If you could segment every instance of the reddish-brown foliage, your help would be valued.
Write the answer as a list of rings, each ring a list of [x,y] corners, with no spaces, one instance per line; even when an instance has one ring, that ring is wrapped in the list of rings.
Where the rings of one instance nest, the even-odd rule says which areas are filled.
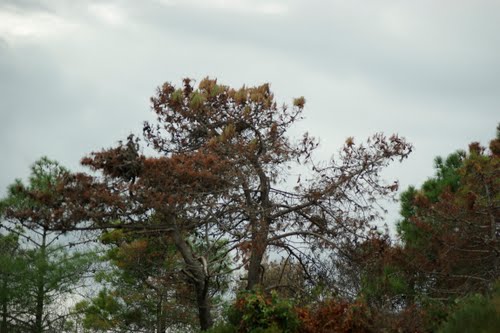
[[[299,332],[304,333],[328,333],[332,332],[345,333],[360,333],[377,332],[373,328],[369,310],[366,305],[361,302],[350,303],[343,300],[336,300],[332,299],[316,305],[314,309],[301,308],[297,308],[296,311],[301,322],[301,326]]]
[[[426,273],[425,277],[434,282],[428,285],[427,293],[438,298],[454,298],[468,293],[488,290],[499,275],[499,250],[498,246],[499,228],[500,160],[494,152],[487,154],[484,148],[477,143],[472,143],[469,154],[460,170],[460,188],[453,192],[449,187],[441,193],[437,202],[432,203],[422,195],[417,195],[415,202],[416,214],[411,220],[416,228],[426,240],[425,246],[409,246],[406,250],[411,256],[420,270]],[[492,140],[492,147],[500,140]]]
[[[234,89],[207,78],[201,81],[197,88],[187,78],[179,90],[168,82],[161,86],[150,102],[158,121],[144,124],[144,140],[162,156],[147,157],[141,154],[138,140],[131,136],[117,147],[94,153],[82,160],[82,164],[91,168],[97,175],[75,174],[65,176],[58,187],[57,198],[47,200],[52,210],[47,218],[53,227],[67,230],[119,228],[169,234],[185,262],[189,277],[199,292],[200,312],[208,310],[206,285],[211,277],[207,266],[210,260],[208,253],[195,253],[187,240],[189,233],[202,233],[206,248],[213,248],[210,238],[228,239],[229,248],[240,252],[248,271],[248,290],[261,283],[261,264],[265,253],[271,246],[300,260],[303,252],[288,240],[302,241],[304,247],[326,248],[337,252],[340,243],[351,241],[366,232],[369,223],[378,217],[381,211],[373,204],[377,199],[394,194],[398,183],[386,184],[380,177],[381,170],[394,160],[402,160],[410,154],[412,146],[396,135],[375,134],[362,144],[350,137],[337,154],[329,162],[315,161],[313,154],[318,144],[307,132],[298,140],[288,137],[289,128],[300,119],[305,103],[304,97],[295,99],[292,107],[278,107],[268,84]],[[288,188],[289,169],[295,164],[307,167],[310,175],[293,189]],[[201,327],[211,324],[208,318]],[[219,255],[214,261],[222,260]]]

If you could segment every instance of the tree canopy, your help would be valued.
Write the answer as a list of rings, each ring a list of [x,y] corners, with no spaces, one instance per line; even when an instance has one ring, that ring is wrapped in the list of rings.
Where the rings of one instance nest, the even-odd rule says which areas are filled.
[[[32,235],[16,230],[21,226],[40,236],[36,276],[45,299],[51,294],[41,281],[60,271],[82,272],[89,262],[82,259],[82,267],[70,260],[71,252],[59,252],[50,258],[51,244],[67,233],[79,232],[104,246],[107,271],[95,275],[102,288],[92,297],[77,303],[74,316],[84,330],[165,332],[168,328],[260,332],[313,332],[434,331],[450,312],[445,308],[472,293],[488,294],[498,276],[498,173],[499,137],[491,142],[489,151],[474,142],[467,153],[462,151],[435,160],[436,174],[419,188],[411,187],[401,195],[401,220],[398,224],[399,242],[375,228],[373,223],[384,218],[380,200],[394,195],[398,189],[398,180],[385,181],[380,174],[392,162],[405,160],[413,150],[411,144],[397,135],[374,134],[363,142],[351,137],[326,162],[315,157],[318,141],[308,133],[293,137],[291,128],[302,119],[305,103],[304,97],[294,99],[291,106],[279,106],[268,84],[234,89],[207,77],[196,84],[186,78],[180,87],[165,82],[150,100],[156,121],[143,123],[143,140],[133,133],[115,146],[85,155],[81,161],[87,172],[71,172],[45,158],[35,164],[29,186],[18,181],[9,189],[9,196],[2,201],[2,217],[8,221],[0,243],[12,256],[1,258],[7,271],[22,272],[23,261],[15,261],[18,255],[26,256],[32,249],[19,249],[20,238],[32,239]],[[214,319],[233,289],[238,289],[235,302],[226,307],[227,321],[213,328]],[[0,288],[2,306],[17,296]],[[32,301],[38,310],[35,322],[40,323],[40,308],[52,299]],[[5,278],[3,283],[14,286],[19,282]],[[47,329],[41,324],[36,324],[38,333]],[[67,290],[60,281],[55,290]],[[15,313],[20,306],[2,312]],[[280,264],[269,257],[281,258]],[[78,280],[68,280],[68,287]],[[300,288],[300,299],[295,299]]]
[[[0,201],[0,213],[2,220],[0,226],[0,244],[2,248],[2,264],[0,269],[2,310],[2,331],[31,331],[37,333],[61,330],[69,313],[53,310],[63,305],[80,286],[84,274],[90,270],[95,257],[92,251],[75,251],[71,249],[78,241],[61,242],[62,233],[51,229],[51,210],[44,200],[55,198],[55,186],[61,176],[69,172],[56,162],[43,157],[33,164],[27,186],[20,180],[16,180],[9,188],[7,197]]]

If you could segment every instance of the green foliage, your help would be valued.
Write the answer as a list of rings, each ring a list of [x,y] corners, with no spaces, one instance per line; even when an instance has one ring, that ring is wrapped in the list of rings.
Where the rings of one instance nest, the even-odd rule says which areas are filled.
[[[0,332],[6,331],[13,328],[14,320],[23,310],[29,303],[27,295],[25,293],[27,284],[26,279],[29,273],[27,261],[24,259],[22,250],[20,248],[18,235],[12,234],[0,235],[0,311],[1,315]]]
[[[470,144],[468,152],[459,151],[450,155],[445,159],[436,157],[435,164],[436,173],[418,189],[411,187],[401,195],[401,214],[403,218],[398,225],[398,232],[402,242],[403,267],[415,293],[411,299],[420,310],[420,318],[426,318],[425,328],[430,331],[435,331],[453,309],[455,302],[460,304],[456,311],[442,328],[442,332],[493,332],[498,326],[498,305],[495,313],[494,306],[482,295],[490,289],[499,275],[497,207],[500,201],[499,152],[500,142],[498,138],[490,141],[490,152],[476,142]]]
[[[436,157],[434,166],[436,173],[434,177],[427,180],[422,186],[422,190],[426,197],[432,202],[438,201],[440,194],[446,189],[456,192],[460,185],[460,176],[459,169],[462,167],[464,159],[466,155],[464,151],[458,151],[447,156],[447,157],[444,161],[442,157]]]
[[[299,325],[299,320],[293,308],[293,304],[289,301],[279,298],[275,292],[271,293],[270,297],[265,295],[261,292],[255,291],[242,292],[237,299],[235,303],[229,310],[227,315],[229,323],[236,328],[236,332],[267,333],[279,332],[288,333],[297,332]]]
[[[408,282],[400,268],[394,265],[389,264],[382,267],[382,272],[375,274],[365,273],[361,282],[363,295],[369,300],[373,301],[380,305],[387,299],[395,298],[399,295],[405,295],[411,292]]]
[[[38,211],[48,210],[43,203],[55,193],[54,189],[59,178],[67,174],[68,170],[62,166],[57,162],[46,157],[42,157],[31,166],[31,172],[26,186],[20,179],[16,179],[8,188],[8,195],[0,201],[0,213],[4,214],[10,211],[20,211],[25,210]],[[36,220],[30,221],[29,216],[25,216],[25,220],[37,224],[48,222],[43,220]],[[31,197],[26,193],[31,192],[35,197]]]
[[[19,235],[25,237],[23,233],[0,235],[0,310],[11,323],[15,322],[31,329],[35,318],[42,315],[44,319],[35,325],[47,327],[56,324],[53,318],[57,318],[56,314],[52,312],[51,307],[64,299],[75,290],[83,274],[88,271],[95,259],[94,254],[90,252],[86,253],[75,252],[71,253],[59,246],[48,246],[43,244],[39,247],[30,247],[18,242]],[[63,320],[62,316],[56,320]]]
[[[211,328],[205,331],[207,333],[236,333],[238,332],[236,327],[230,323],[226,322],[221,322],[215,325]]]
[[[95,280],[106,286],[91,302],[80,303],[78,311],[82,314],[84,325],[87,329],[102,330],[112,329],[117,330],[133,329],[138,330],[162,330],[166,327],[178,326],[183,331],[197,327],[197,319],[194,310],[195,297],[182,272],[182,260],[171,239],[166,234],[145,234],[116,229],[102,232],[100,241],[110,247],[101,259],[109,265],[109,269],[96,275]],[[214,261],[210,268],[214,272],[231,269],[231,263],[223,255],[227,250],[227,242],[223,240],[214,241],[209,249],[202,240],[194,235],[188,239],[190,246],[198,253],[206,253],[208,260]],[[217,305],[219,295],[228,288],[227,274],[214,278],[218,284],[209,284],[209,291],[213,296],[212,305]],[[109,304],[117,306],[110,309]],[[153,217],[150,223],[154,223]]]
[[[111,231],[104,231],[100,238],[101,242],[110,246],[102,260],[108,265],[109,269],[96,275],[95,280],[107,286],[89,303],[83,303],[79,305],[85,327],[89,329],[104,330],[112,329],[117,330],[133,329],[138,330],[156,330],[163,331],[165,326],[180,325],[185,329],[196,325],[196,319],[193,309],[193,296],[187,284],[180,277],[180,259],[171,241],[167,236],[154,234],[146,235],[116,229]]]
[[[0,284],[3,318],[12,319],[25,330],[37,332],[59,329],[68,314],[65,309],[55,314],[54,308],[56,304],[64,300],[78,288],[78,284],[85,272],[87,272],[96,258],[92,252],[79,252],[67,249],[74,244],[64,242],[62,234],[50,230],[50,218],[55,212],[45,204],[47,198],[53,198],[57,179],[66,174],[67,170],[54,161],[44,157],[34,163],[31,169],[28,185],[17,179],[8,189],[8,195],[0,201],[0,214],[3,221],[0,225],[0,232],[7,229],[8,235],[0,235]],[[32,192],[29,196],[26,191]]]
[[[424,182],[420,190],[415,189],[412,185],[400,195],[401,208],[400,213],[403,218],[397,225],[397,230],[400,237],[406,245],[418,248],[424,246],[428,243],[425,232],[414,224],[411,219],[418,213],[418,208],[414,203],[421,195],[431,202],[437,202],[443,191],[448,190],[455,192],[460,188],[461,181],[460,168],[463,166],[466,153],[460,150],[451,154],[445,159],[439,156],[434,160],[435,175]]]
[[[80,313],[86,313],[82,323],[84,328],[99,331],[107,331],[116,327],[117,323],[116,314],[123,312],[122,305],[110,294],[108,290],[102,289],[95,298],[90,301],[85,300],[80,302],[75,306],[75,310]]]
[[[500,326],[500,286],[497,282],[497,287],[494,293],[490,298],[479,294],[472,295],[460,301],[457,308],[439,330],[438,333],[497,333]]]
[[[288,333],[299,332],[300,321],[291,301],[279,297],[277,293],[272,292],[269,296],[259,291],[244,291],[239,294],[235,302],[226,311],[226,321],[220,322],[206,332],[213,333],[241,333],[245,332],[252,333]]]

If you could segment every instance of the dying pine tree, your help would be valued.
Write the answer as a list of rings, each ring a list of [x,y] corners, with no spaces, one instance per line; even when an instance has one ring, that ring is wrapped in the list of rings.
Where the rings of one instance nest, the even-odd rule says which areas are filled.
[[[82,164],[93,170],[93,174],[79,173],[64,176],[58,188],[60,196],[44,199],[51,208],[53,228],[69,230],[121,229],[128,232],[153,233],[174,245],[184,262],[183,273],[195,290],[201,329],[212,326],[210,289],[220,277],[240,267],[247,268],[246,289],[254,289],[262,283],[263,270],[262,262],[267,250],[284,251],[306,271],[313,251],[319,249],[339,250],[343,242],[356,242],[363,237],[371,222],[380,216],[381,210],[376,203],[378,199],[389,196],[397,190],[397,182],[386,184],[379,174],[392,160],[403,160],[411,151],[411,145],[396,135],[388,137],[377,133],[362,144],[349,137],[338,153],[328,161],[317,161],[314,156],[318,142],[307,133],[296,139],[289,137],[290,128],[301,119],[305,101],[303,97],[295,99],[292,106],[278,106],[268,84],[236,89],[218,84],[216,80],[204,79],[196,86],[187,78],[179,89],[168,82],[161,86],[151,100],[152,108],[157,117],[156,121],[144,124],[144,138],[148,145],[156,150],[156,155],[144,156],[138,140],[131,136],[117,147],[93,153],[82,160]],[[298,165],[308,172],[298,179],[289,172]],[[236,264],[228,265],[228,254],[233,254]]]

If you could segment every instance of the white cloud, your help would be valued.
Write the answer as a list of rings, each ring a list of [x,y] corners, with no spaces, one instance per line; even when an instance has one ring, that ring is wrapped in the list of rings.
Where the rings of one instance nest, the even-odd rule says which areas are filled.
[[[279,15],[287,13],[289,9],[288,1],[249,0],[185,0],[181,1],[177,0],[156,0],[159,2],[167,6],[188,7],[206,9],[210,9],[243,13],[253,13],[264,14]]]
[[[122,8],[118,8],[118,7],[112,4],[108,3],[91,3],[88,7],[90,13],[95,16],[99,19],[107,24],[114,25],[122,25],[125,21],[125,14]]]
[[[269,2],[271,3],[267,3],[259,5],[256,8],[257,11],[260,12],[267,14],[283,14],[287,12],[288,11],[288,7],[282,3],[275,3]]]
[[[78,27],[78,25],[63,18],[47,12],[27,12],[23,13],[5,9],[0,9],[0,37],[5,39],[8,43],[26,40],[30,40],[51,39],[60,37],[64,35],[68,35]]]

